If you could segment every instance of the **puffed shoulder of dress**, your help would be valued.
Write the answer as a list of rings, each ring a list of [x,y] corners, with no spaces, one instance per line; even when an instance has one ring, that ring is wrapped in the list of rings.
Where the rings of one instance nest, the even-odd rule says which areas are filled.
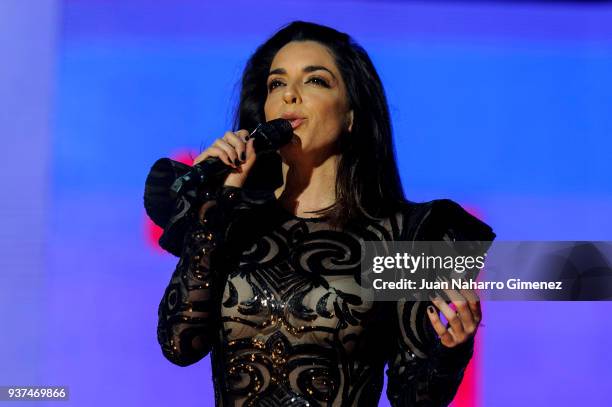
[[[401,240],[410,241],[414,240],[421,241],[459,241],[492,242],[496,236],[491,227],[476,217],[469,213],[455,201],[448,199],[439,199],[422,203],[406,202],[406,217],[402,234]]]

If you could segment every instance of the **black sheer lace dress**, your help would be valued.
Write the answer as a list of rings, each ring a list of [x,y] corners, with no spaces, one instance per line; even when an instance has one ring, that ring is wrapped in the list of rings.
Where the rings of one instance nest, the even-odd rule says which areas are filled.
[[[469,240],[492,241],[495,236],[489,227],[449,200],[437,200],[425,203],[406,203],[405,208],[389,218],[336,230],[322,218],[299,218],[283,209],[274,198],[254,199],[238,188],[226,187],[214,194],[208,193],[202,217],[182,202],[173,221],[182,224],[183,244],[170,248],[167,236],[159,241],[180,258],[159,306],[158,340],[166,359],[180,366],[190,365],[211,354],[216,406],[376,406],[381,395],[385,365],[388,377],[387,396],[393,406],[437,406],[450,404],[473,352],[473,340],[452,349],[441,345],[426,315],[427,302],[369,302],[361,299],[359,283],[361,242],[376,240]]]

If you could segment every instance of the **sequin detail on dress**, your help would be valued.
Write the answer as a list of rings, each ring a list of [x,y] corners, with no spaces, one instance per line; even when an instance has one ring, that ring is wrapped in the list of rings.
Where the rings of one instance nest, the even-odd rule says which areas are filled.
[[[412,204],[388,219],[368,222],[339,231],[324,221],[302,219],[289,215],[275,202],[240,209],[240,202],[220,200],[212,204],[203,221],[194,220],[186,235],[180,260],[159,306],[158,339],[164,355],[175,364],[185,366],[195,363],[211,352],[215,384],[216,405],[224,406],[376,406],[381,395],[384,366],[388,365],[388,398],[393,406],[435,406],[449,404],[456,391],[472,353],[473,343],[469,342],[455,349],[444,348],[434,334],[425,312],[428,303],[420,302],[372,303],[360,297],[359,277],[362,243],[373,240],[408,240],[416,237],[423,220],[431,216],[433,209],[445,204]],[[462,229],[453,228],[452,218],[447,230],[461,241]],[[479,237],[483,240],[493,240],[493,235]],[[467,212],[460,212],[462,217],[471,217]],[[472,217],[470,222],[480,222]]]

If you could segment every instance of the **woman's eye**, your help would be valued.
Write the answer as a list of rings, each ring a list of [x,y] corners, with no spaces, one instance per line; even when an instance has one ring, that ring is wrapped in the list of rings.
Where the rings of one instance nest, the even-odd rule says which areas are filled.
[[[278,80],[272,80],[268,85],[268,90],[270,91],[283,84],[282,83],[282,82]]]
[[[329,86],[328,82],[324,79],[319,77],[312,77],[306,82],[308,83],[310,82],[320,86],[326,87],[330,87]]]

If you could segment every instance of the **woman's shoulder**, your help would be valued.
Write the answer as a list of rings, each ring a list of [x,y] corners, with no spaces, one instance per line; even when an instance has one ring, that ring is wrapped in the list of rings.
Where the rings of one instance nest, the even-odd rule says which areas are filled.
[[[493,241],[496,236],[491,226],[468,212],[458,203],[450,199],[436,199],[431,201],[421,202],[405,201],[401,203],[399,208],[395,215],[401,225],[400,240],[411,241],[415,240],[428,241],[449,240],[458,241]]]

